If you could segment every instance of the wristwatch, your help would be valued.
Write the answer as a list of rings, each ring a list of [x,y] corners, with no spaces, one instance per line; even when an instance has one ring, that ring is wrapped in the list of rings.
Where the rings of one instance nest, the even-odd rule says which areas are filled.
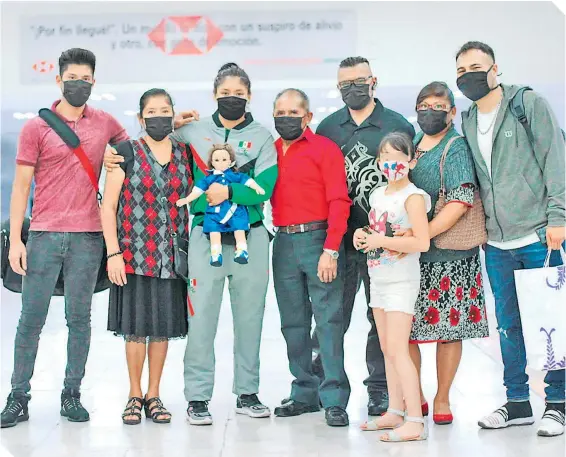
[[[333,260],[338,260],[339,257],[339,253],[336,251],[328,249],[323,249],[324,252],[330,255]]]

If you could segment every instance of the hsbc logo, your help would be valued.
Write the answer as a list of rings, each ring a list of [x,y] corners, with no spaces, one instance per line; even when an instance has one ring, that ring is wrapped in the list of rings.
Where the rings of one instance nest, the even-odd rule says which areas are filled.
[[[202,16],[170,16],[162,20],[148,35],[149,38],[154,45],[165,53],[171,55],[200,55],[209,52],[223,37],[223,33],[209,18]]]
[[[32,65],[32,69],[36,72],[41,73],[49,73],[55,69],[54,64],[50,62],[44,61],[39,61]]]

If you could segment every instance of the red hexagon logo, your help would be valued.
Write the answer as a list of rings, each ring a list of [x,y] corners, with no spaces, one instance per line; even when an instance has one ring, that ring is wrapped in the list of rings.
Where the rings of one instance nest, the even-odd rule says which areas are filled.
[[[50,62],[44,61],[39,61],[32,65],[33,70],[39,73],[47,73],[53,71],[54,67],[54,64]]]
[[[207,53],[222,39],[223,33],[211,20],[203,16],[171,16],[163,19],[148,35],[149,39],[160,49],[165,53],[171,55],[198,55]]]

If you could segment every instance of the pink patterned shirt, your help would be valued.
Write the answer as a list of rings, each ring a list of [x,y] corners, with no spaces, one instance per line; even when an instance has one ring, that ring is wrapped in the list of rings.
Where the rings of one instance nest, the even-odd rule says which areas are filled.
[[[25,124],[20,134],[16,159],[18,165],[34,167],[35,191],[30,231],[71,232],[98,232],[102,230],[98,205],[96,195],[88,176],[73,152],[53,130],[41,118],[36,117]],[[103,111],[95,109],[87,105],[81,117],[76,121],[64,121],[76,132],[98,178],[102,168],[105,149],[108,144],[114,144],[129,139],[126,131],[114,117]],[[52,105],[53,112],[60,101],[58,100]]]

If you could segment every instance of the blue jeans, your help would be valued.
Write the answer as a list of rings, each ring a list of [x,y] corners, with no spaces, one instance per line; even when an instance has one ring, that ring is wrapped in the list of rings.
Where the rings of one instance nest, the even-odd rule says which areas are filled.
[[[294,378],[290,399],[316,406],[320,400],[324,408],[335,406],[346,408],[350,393],[350,386],[344,367],[344,315],[342,306],[344,283],[344,265],[343,261],[344,249],[340,249],[337,278],[329,283],[323,283],[317,276],[318,265],[326,237],[326,230],[317,230],[308,232],[293,234],[277,233],[273,247],[273,272],[274,286],[280,313],[282,332],[286,342],[290,370]],[[316,324],[316,332],[320,347],[320,357],[325,376],[321,383],[319,379],[312,371],[312,349],[311,330],[313,313]]]
[[[542,268],[547,255],[547,247],[539,242],[522,248],[510,250],[502,250],[487,244],[485,252],[486,267],[490,283],[495,299],[495,308],[499,334],[501,350],[504,366],[504,384],[507,389],[507,400],[514,402],[527,401],[529,397],[528,375],[526,373],[527,360],[514,277],[514,270]],[[565,370],[548,371],[545,380],[547,386],[545,390],[547,402],[565,402]],[[562,264],[559,251],[554,251],[550,259],[550,266],[557,266]]]
[[[61,270],[64,276],[65,314],[69,331],[67,346],[67,365],[65,374],[64,391],[79,390],[84,373],[90,345],[91,331],[90,319],[92,298],[103,253],[103,238],[101,232],[86,233],[38,232],[30,232],[27,244],[27,275],[23,278],[22,291],[22,309],[15,340],[14,361],[14,369],[11,381],[13,393],[27,396],[31,388],[30,383],[33,374],[40,334],[46,319],[50,302]]]

